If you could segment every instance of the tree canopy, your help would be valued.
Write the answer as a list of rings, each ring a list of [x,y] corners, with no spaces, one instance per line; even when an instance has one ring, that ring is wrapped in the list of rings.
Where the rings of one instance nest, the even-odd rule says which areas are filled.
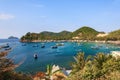
[[[120,40],[120,30],[116,30],[111,32],[110,32],[108,36],[107,35],[108,40]]]
[[[77,37],[78,40],[120,40],[120,30],[117,30],[109,33],[109,35],[102,37],[97,37],[98,34],[106,34],[104,32],[100,32],[95,30],[95,29],[85,26],[82,27],[73,32],[66,31],[62,31],[58,33],[51,32],[45,31],[44,31],[40,33],[33,33],[29,32],[25,34],[25,35],[21,37],[21,41],[26,40],[29,42],[29,41],[36,40],[71,40],[75,37]]]
[[[72,72],[68,79],[66,80],[120,80],[120,60],[119,56],[118,58],[116,58],[109,54],[99,53],[92,57],[89,57],[85,58],[84,53],[79,53],[76,57],[75,55],[75,59],[76,63],[75,61],[71,66],[72,66]]]
[[[94,40],[96,36],[99,32],[89,27],[85,26],[81,28],[76,30],[76,31],[73,32],[72,36],[74,37],[78,36],[80,38],[78,39],[85,40]]]

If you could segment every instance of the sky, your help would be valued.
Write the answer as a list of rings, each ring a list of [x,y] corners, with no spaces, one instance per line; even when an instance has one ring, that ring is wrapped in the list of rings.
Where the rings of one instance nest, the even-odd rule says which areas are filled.
[[[115,30],[120,29],[120,0],[0,0],[0,39],[3,38],[7,38],[10,36],[15,36],[20,38],[20,37],[24,35],[28,32],[34,32],[38,33],[43,31],[47,31],[58,32],[65,30],[70,31],[75,31],[75,30],[80,28],[83,26],[88,26],[97,30],[98,31],[110,32]]]

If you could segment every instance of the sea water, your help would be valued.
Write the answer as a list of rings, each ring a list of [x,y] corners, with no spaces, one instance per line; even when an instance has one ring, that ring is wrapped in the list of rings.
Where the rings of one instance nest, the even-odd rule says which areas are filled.
[[[13,60],[15,64],[21,64],[15,70],[19,72],[29,73],[32,74],[41,71],[46,71],[46,67],[48,64],[53,65],[58,65],[67,69],[71,69],[70,65],[72,61],[73,63],[74,61],[73,55],[74,56],[80,52],[84,52],[85,54],[85,56],[91,55],[95,55],[100,52],[102,52],[106,54],[108,54],[112,51],[120,51],[120,46],[112,45],[113,44],[108,44],[88,42],[79,43],[75,42],[64,42],[64,45],[62,46],[58,46],[58,48],[54,49],[50,47],[53,46],[54,46],[58,43],[56,42],[48,42],[44,43],[40,42],[32,43],[22,43],[18,41],[20,40],[0,40],[1,41],[0,43],[9,43],[9,44],[12,48],[12,49],[7,56],[7,58],[9,58]],[[34,59],[34,54],[37,54],[38,56],[38,58],[36,59]],[[40,47],[43,45],[45,45],[45,47],[43,48]]]

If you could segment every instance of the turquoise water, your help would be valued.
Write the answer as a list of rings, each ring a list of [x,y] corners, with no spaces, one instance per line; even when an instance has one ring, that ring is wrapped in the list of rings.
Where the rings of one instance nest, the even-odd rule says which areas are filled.
[[[120,51],[120,46],[117,46],[109,44],[92,43],[84,43],[68,42],[64,42],[64,46],[60,46],[56,49],[52,49],[51,46],[53,46],[57,44],[54,42],[50,42],[44,43],[45,47],[46,48],[42,48],[40,47],[44,44],[42,43],[26,43],[25,42],[26,46],[21,46],[25,43],[22,43],[18,41],[12,41],[10,42],[9,43],[12,48],[12,51],[9,53],[7,57],[10,58],[12,58],[15,63],[15,64],[22,63],[17,69],[16,67],[16,71],[20,71],[26,73],[34,73],[38,71],[46,71],[46,68],[47,64],[55,64],[65,68],[70,69],[69,64],[70,66],[70,63],[74,61],[73,56],[74,56],[79,52],[84,52],[86,56],[90,55],[94,55],[99,52],[104,52],[106,54],[110,53],[110,51]],[[38,59],[36,61],[33,56],[36,53],[38,55]],[[98,47],[97,49],[93,49],[92,47]],[[37,45],[39,46],[37,47],[33,47],[33,46]]]

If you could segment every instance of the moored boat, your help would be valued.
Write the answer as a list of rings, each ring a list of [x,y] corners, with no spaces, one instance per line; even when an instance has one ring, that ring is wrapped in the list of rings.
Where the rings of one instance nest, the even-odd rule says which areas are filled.
[[[5,48],[5,50],[11,50],[12,48],[10,46],[9,48]]]
[[[64,46],[64,43],[57,43],[56,46]]]
[[[8,45],[3,45],[2,48],[7,48],[11,47],[7,44]]]
[[[92,46],[91,48],[97,50],[100,48],[96,46]]]
[[[45,48],[45,45],[42,45],[41,48]]]
[[[54,49],[59,48],[57,46],[53,46],[50,48]]]

